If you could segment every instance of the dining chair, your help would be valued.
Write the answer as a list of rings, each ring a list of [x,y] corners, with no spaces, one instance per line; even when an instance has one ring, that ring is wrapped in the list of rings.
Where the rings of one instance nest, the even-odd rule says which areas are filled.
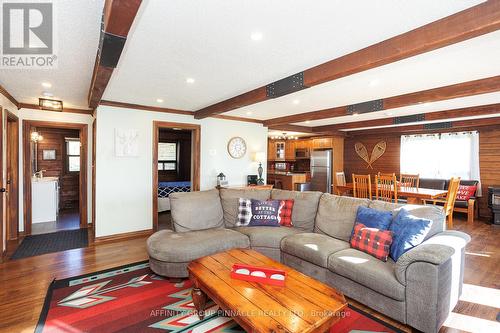
[[[447,219],[447,225],[450,230],[453,226],[453,212],[456,199],[460,182],[460,177],[452,177],[449,182],[448,190],[446,196],[443,200],[434,200],[433,203],[436,204],[440,203],[445,205],[443,207],[444,209],[445,215]]]
[[[378,172],[377,176],[379,177],[382,176],[391,176],[389,177],[395,176],[395,173],[384,173]]]
[[[367,198],[371,200],[372,198],[371,176],[369,174],[367,175],[362,175],[352,174],[353,188],[353,196],[357,198]]]
[[[419,174],[400,174],[400,179],[399,177],[400,185],[401,187],[408,188],[419,188]]]
[[[336,185],[341,186],[346,186],[346,182],[345,173],[343,172],[336,172]]]
[[[397,182],[395,174],[391,175],[384,175],[376,176],[376,200],[380,200],[388,202],[398,203]]]

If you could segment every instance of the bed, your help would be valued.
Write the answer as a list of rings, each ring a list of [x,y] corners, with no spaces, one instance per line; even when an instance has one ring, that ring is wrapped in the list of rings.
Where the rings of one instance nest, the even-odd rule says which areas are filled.
[[[177,181],[173,182],[158,182],[158,212],[169,211],[170,209],[170,203],[169,196],[171,193],[182,192],[191,192],[191,182],[187,181]]]

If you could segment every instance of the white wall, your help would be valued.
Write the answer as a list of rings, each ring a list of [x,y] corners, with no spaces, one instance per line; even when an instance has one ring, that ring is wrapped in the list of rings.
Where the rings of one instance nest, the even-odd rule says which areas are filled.
[[[201,190],[210,189],[216,186],[216,175],[221,172],[226,175],[230,185],[245,185],[247,174],[257,174],[257,163],[251,161],[252,152],[261,151],[267,153],[267,129],[260,124],[211,118],[196,121],[192,116],[163,113],[104,106],[100,106],[97,110],[96,167],[96,237],[150,229],[152,228],[152,182],[153,120],[197,124],[201,124],[201,155],[200,184]],[[127,129],[137,129],[139,133],[139,157],[114,157],[114,133],[116,128]],[[227,152],[227,141],[234,136],[241,136],[247,143],[247,153],[242,159],[232,159]],[[264,171],[267,165],[263,163]]]
[[[87,199],[88,207],[88,221],[91,222],[92,214],[92,162],[92,128],[93,118],[91,115],[63,112],[55,112],[30,109],[23,109],[18,110],[18,115],[20,123],[19,134],[19,160],[20,164],[19,185],[19,193],[20,197],[19,204],[19,231],[24,231],[24,225],[23,206],[24,202],[23,198],[24,182],[23,172],[24,168],[23,161],[23,131],[22,120],[28,120],[58,122],[85,124],[88,124],[88,160],[87,173],[88,187],[87,191],[88,195]]]
[[[6,147],[7,143],[6,138],[6,125],[4,122],[6,111],[9,111],[16,115],[18,114],[17,107],[8,99],[4,95],[0,93],[0,105],[2,108],[2,112],[0,112],[0,126],[3,126],[2,136],[3,135],[2,141],[3,143],[3,163],[0,167],[0,176],[3,180],[2,183],[6,185],[6,167],[7,163],[6,158]],[[3,228],[3,235],[4,239],[0,240],[0,247],[2,251],[6,248],[5,237],[6,239],[6,223],[3,223],[0,227]],[[1,220],[6,222],[6,212],[4,209],[3,215]],[[1,195],[0,198],[5,206],[5,195]]]

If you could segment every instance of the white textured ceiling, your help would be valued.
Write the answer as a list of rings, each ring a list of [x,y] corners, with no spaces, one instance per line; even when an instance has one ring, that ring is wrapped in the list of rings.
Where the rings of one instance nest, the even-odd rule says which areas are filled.
[[[275,99],[259,103],[232,111],[226,114],[236,116],[244,116],[251,112],[251,117],[259,119],[268,119],[270,115],[277,117],[357,103],[419,91],[493,76],[500,75],[500,30],[485,35],[430,52],[379,67],[342,78]],[[310,125],[316,125],[325,124],[325,121],[312,121]],[[299,100],[300,104],[294,105],[293,100]],[[369,84],[375,80],[377,84],[373,86]]]
[[[0,84],[20,102],[34,104],[38,104],[38,98],[42,96],[43,90],[52,93],[55,98],[62,99],[65,107],[88,108],[87,98],[99,41],[101,20],[104,0],[52,0],[54,7],[55,42],[58,47],[54,50],[58,60],[58,66],[54,69],[6,69],[0,68]],[[52,88],[43,88],[41,82],[48,82],[52,84]]]
[[[303,70],[413,29],[483,2],[471,0],[417,0],[411,1],[389,0],[363,1],[319,0],[315,1],[223,0],[202,1],[190,0],[151,0],[143,2],[130,33],[118,67],[114,72],[103,99],[140,104],[158,106],[157,98],[164,100],[161,106],[187,110],[196,110]],[[285,114],[293,113],[288,104],[279,100],[271,101],[269,105],[256,105],[244,110],[237,110],[227,114],[245,116],[251,109],[255,114],[250,117],[266,119]],[[323,95],[317,102],[314,90],[309,89],[303,94],[311,94],[311,105],[299,103],[300,111],[312,111],[311,106],[336,104],[336,100]],[[362,91],[352,91],[349,96],[357,102],[364,97]],[[256,31],[262,33],[262,40],[255,42],[249,36]],[[186,84],[187,77],[195,78],[195,84]],[[399,84],[392,82],[392,90],[399,88]],[[429,86],[440,80],[430,80]],[[385,93],[391,94],[391,89],[387,88]],[[292,94],[285,99],[294,99]],[[407,69],[400,74],[408,73]]]

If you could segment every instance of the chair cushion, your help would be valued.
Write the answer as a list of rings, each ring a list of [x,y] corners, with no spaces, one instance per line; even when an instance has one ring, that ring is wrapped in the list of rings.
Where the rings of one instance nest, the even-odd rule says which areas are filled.
[[[322,267],[327,268],[328,266],[328,257],[333,253],[349,248],[349,243],[333,238],[329,236],[315,233],[301,233],[284,238],[281,243],[281,248],[282,252],[289,254]]]
[[[170,194],[169,199],[170,197],[171,212],[174,230],[178,232],[184,232],[189,231],[223,227],[223,213],[218,190],[214,190],[191,192],[179,192]]]
[[[189,262],[195,259],[234,248],[248,248],[250,244],[249,238],[241,233],[231,230],[222,228],[184,232],[180,233],[169,230],[165,230],[159,231],[150,236],[147,241],[147,249],[149,256],[160,261],[171,262]]]
[[[328,269],[335,273],[358,283],[388,297],[401,301],[405,301],[405,287],[396,279],[395,272],[395,262],[390,258],[385,262],[378,259],[366,253],[350,248],[334,253],[328,258]]]
[[[446,181],[443,179],[424,178],[420,178],[419,181],[419,187],[433,189],[442,190],[446,189],[445,184],[446,186]]]
[[[279,249],[281,241],[284,237],[292,235],[303,232],[302,230],[296,228],[290,227],[273,227],[261,226],[259,227],[239,227],[232,229],[241,233],[247,236],[250,240],[250,245],[253,247],[263,247],[274,248]]]
[[[314,223],[318,208],[319,200],[322,194],[321,192],[317,192],[307,191],[303,192],[273,189],[271,192],[271,199],[277,199],[281,200],[290,199],[294,199],[294,204],[292,214],[292,222],[293,226],[304,231],[312,232],[314,228]]]
[[[239,198],[252,199],[262,200],[266,200],[270,198],[270,190],[266,189],[238,189],[222,188],[219,190],[223,212],[224,225],[229,228],[235,226],[238,220]]]
[[[456,200],[454,206],[454,207],[463,208],[467,208],[468,206],[468,201]]]
[[[324,193],[321,197],[318,210],[314,232],[325,234],[335,238],[349,242],[354,225],[357,211],[359,206],[368,207],[369,199],[362,199],[333,195],[326,193]]]
[[[468,201],[469,199],[475,195],[477,189],[477,185],[466,185],[460,184],[457,193],[456,200],[464,201]]]

